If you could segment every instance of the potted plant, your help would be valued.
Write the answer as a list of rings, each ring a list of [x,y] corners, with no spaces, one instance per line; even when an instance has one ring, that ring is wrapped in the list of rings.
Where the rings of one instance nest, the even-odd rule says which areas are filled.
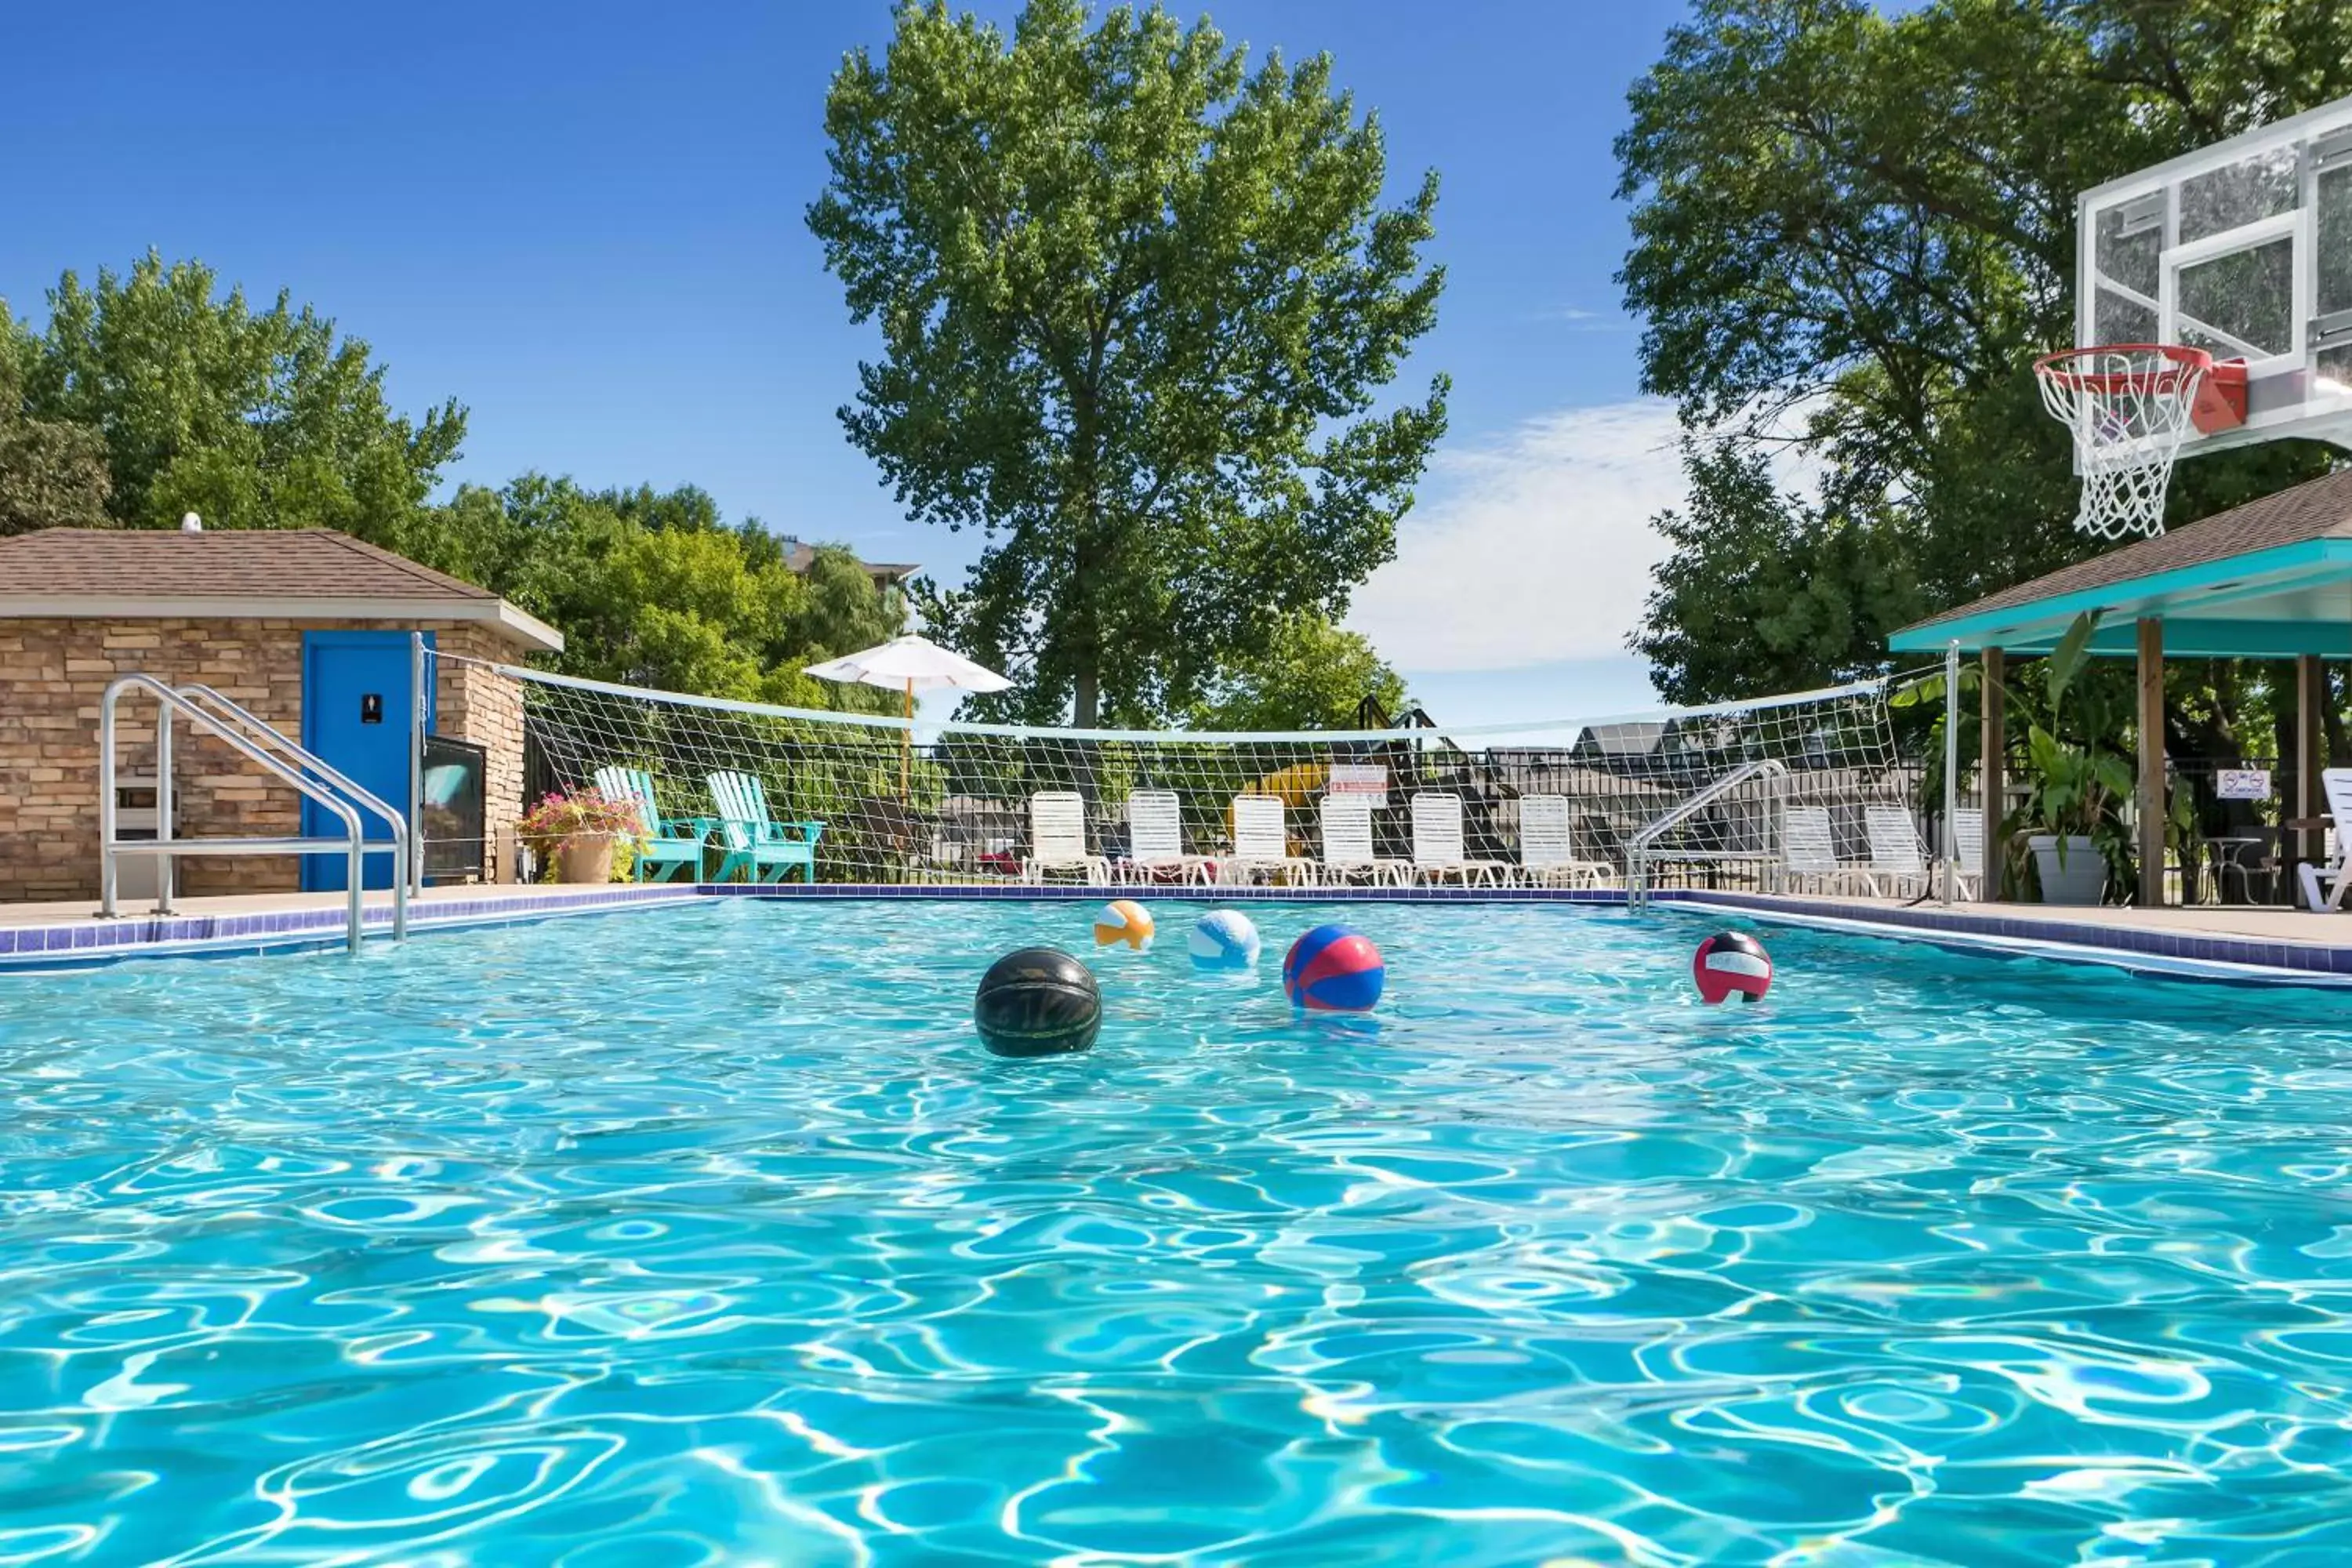
[[[2030,790],[2025,803],[2004,825],[2004,837],[2013,843],[2021,835],[2033,860],[2044,903],[2093,905],[2102,901],[2111,865],[2128,874],[2129,854],[2117,806],[2133,793],[2132,773],[2127,761],[2097,739],[2110,730],[2094,711],[2081,729],[2091,739],[2081,746],[2059,739],[2063,703],[2070,686],[2084,665],[2098,616],[2095,611],[2078,616],[2043,666],[2050,715],[2049,726],[2029,723],[2025,778]]]
[[[635,802],[608,798],[593,786],[574,791],[550,793],[518,823],[518,835],[542,855],[551,855],[560,881],[569,884],[602,884],[614,879],[615,844],[638,838],[645,831]]]

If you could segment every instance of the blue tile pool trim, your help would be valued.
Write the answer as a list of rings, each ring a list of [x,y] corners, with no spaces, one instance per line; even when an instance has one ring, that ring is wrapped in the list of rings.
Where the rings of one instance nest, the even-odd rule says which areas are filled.
[[[1719,910],[1775,922],[1914,941],[1962,951],[2119,966],[2143,973],[2269,984],[2352,985],[2352,944],[2283,943],[2245,937],[2126,929],[2066,921],[2014,919],[1986,909],[1899,908],[1693,889],[1665,889],[1653,895],[1654,902],[1691,911]],[[1137,895],[1233,902],[1416,903],[1541,903],[1623,907],[1624,894],[1610,889],[1361,887],[1335,889],[1223,888],[1171,883],[1115,888],[1011,883],[974,885],[791,884],[783,885],[618,886],[591,893],[529,891],[411,905],[411,931],[425,933],[528,920],[688,903],[710,896],[782,900],[1087,901]],[[238,954],[338,946],[344,931],[344,910],[337,907],[212,915],[140,916],[0,928],[0,973],[79,968],[138,957]],[[364,918],[371,935],[389,932],[390,908],[370,907]]]
[[[236,954],[335,946],[345,942],[347,912],[341,905],[289,910],[194,915],[128,915],[111,920],[90,918],[37,926],[0,926],[0,973],[79,968],[141,957]],[[626,886],[588,894],[518,893],[458,901],[411,903],[409,914],[411,934],[561,915],[608,912],[617,909],[690,902],[697,896],[691,889]],[[365,909],[362,927],[370,936],[389,935],[394,915],[388,905]]]

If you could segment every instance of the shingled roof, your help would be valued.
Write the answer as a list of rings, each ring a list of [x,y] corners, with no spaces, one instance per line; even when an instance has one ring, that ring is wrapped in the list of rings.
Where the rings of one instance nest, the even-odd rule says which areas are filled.
[[[805,576],[814,563],[820,548],[788,534],[782,539],[783,560],[786,568],[798,575]],[[877,582],[898,582],[911,576],[921,568],[916,563],[876,563],[860,560],[857,564]]]
[[[514,640],[533,647],[561,648],[562,636],[483,588],[338,531],[319,529],[184,531],[54,529],[0,539],[0,617],[286,616],[472,620],[496,623]]]
[[[2352,540],[2352,469],[2347,469],[2273,494],[2013,586],[1903,628],[1900,636],[2046,600],[2093,591],[2197,565],[2320,539]]]

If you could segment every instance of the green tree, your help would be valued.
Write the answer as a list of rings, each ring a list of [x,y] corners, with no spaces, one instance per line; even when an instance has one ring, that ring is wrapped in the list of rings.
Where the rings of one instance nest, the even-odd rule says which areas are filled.
[[[821,546],[805,579],[789,570],[772,537],[752,522],[729,527],[698,489],[585,491],[570,480],[530,473],[498,490],[465,486],[445,506],[430,509],[403,538],[405,554],[490,588],[563,632],[568,645],[554,665],[564,673],[690,693],[859,711],[888,710],[889,694],[813,679],[801,673],[805,665],[885,639],[897,630],[897,614],[846,550]]]
[[[216,298],[214,271],[194,260],[167,265],[152,251],[124,276],[102,269],[93,289],[68,270],[48,296],[49,320],[23,358],[23,407],[33,419],[68,424],[102,435],[109,479],[108,512],[120,524],[136,527],[170,527],[188,510],[233,527],[328,526],[388,544],[412,527],[445,466],[457,455],[465,430],[465,412],[452,399],[415,422],[390,410],[383,384],[384,372],[362,340],[337,336],[333,322],[280,293],[269,310],[252,310],[240,289]]]
[[[2075,492],[2064,432],[2041,413],[2029,366],[2036,353],[2072,342],[2076,192],[2237,131],[2352,92],[2352,8],[2274,0],[1938,0],[1891,16],[1863,0],[1700,0],[1631,96],[1632,123],[1617,144],[1635,238],[1621,276],[1629,306],[1648,321],[1642,352],[1645,389],[1676,398],[1686,422],[1752,451],[1793,442],[1820,460],[1820,505],[1782,498],[1782,522],[1763,526],[1750,471],[1742,462],[1695,463],[1690,516],[1745,520],[1740,526],[1683,529],[1636,640],[1664,689],[1692,699],[1753,694],[1748,670],[1801,685],[1851,671],[1895,625],[2077,560],[2100,547],[2070,528]],[[2184,463],[2173,483],[2176,524],[2324,470],[2328,456],[2305,443],[2280,443]],[[1851,633],[1799,636],[1766,614],[1709,616],[1697,592],[1706,583],[1792,582],[1783,552],[1839,540],[1807,558],[1807,588],[1850,620]],[[1886,591],[1879,574],[1906,571],[1916,593]]]
[[[1161,9],[1113,8],[1091,32],[1078,0],[1031,0],[1007,37],[993,26],[912,1],[900,6],[885,61],[855,52],[834,79],[826,108],[831,180],[807,215],[856,320],[879,321],[885,357],[866,365],[844,425],[917,518],[988,537],[966,586],[928,605],[943,636],[1022,683],[992,709],[1034,721],[1144,722],[1192,707],[1228,665],[1264,654],[1290,614],[1339,615],[1352,588],[1393,552],[1393,529],[1445,421],[1443,375],[1423,402],[1374,415],[1376,396],[1433,321],[1443,270],[1422,264],[1437,189],[1432,174],[1402,207],[1379,207],[1386,162],[1377,120],[1358,117],[1323,56],[1289,69],[1272,57],[1254,72],[1205,21],[1185,29]]]
[[[50,527],[101,528],[112,525],[105,508],[109,487],[103,439],[97,431],[68,423],[27,417],[25,407],[23,366],[31,344],[0,301],[0,536]]]
[[[1192,728],[1224,731],[1343,730],[1356,728],[1359,705],[1369,696],[1392,715],[1406,707],[1405,683],[1361,635],[1339,628],[1321,616],[1308,610],[1285,617],[1263,655],[1223,673],[1207,698],[1187,719]]]
[[[1690,503],[1654,521],[1672,550],[1658,568],[1634,647],[1650,659],[1659,693],[1672,702],[1706,702],[1730,695],[1794,690],[1857,677],[1884,666],[1885,632],[1924,615],[1913,563],[1895,546],[1896,534],[1874,515],[1855,516],[1848,506],[1815,504],[1775,489],[1767,454],[1728,444],[1685,440],[1683,458],[1690,481]]]

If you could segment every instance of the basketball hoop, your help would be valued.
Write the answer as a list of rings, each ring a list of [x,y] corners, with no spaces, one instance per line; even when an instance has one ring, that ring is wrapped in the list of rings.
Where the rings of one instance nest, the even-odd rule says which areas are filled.
[[[2119,344],[2062,351],[2041,357],[2034,365],[2047,411],[2072,431],[2082,488],[2077,529],[2103,538],[2160,534],[2169,474],[2189,429],[2208,423],[2231,424],[2228,399],[2204,399],[2210,406],[2200,415],[2200,394],[2217,368],[2209,352],[2174,345]]]

